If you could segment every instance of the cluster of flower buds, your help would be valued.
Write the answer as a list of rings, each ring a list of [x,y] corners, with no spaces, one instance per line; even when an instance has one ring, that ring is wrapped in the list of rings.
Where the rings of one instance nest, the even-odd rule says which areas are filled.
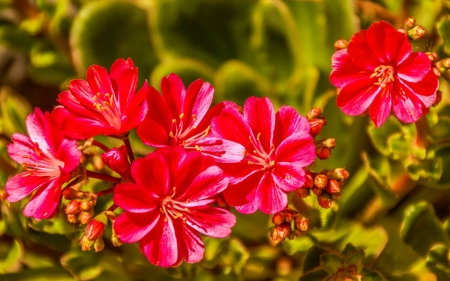
[[[300,215],[297,211],[287,208],[273,215],[272,222],[274,226],[271,230],[269,235],[270,239],[272,245],[276,245],[282,242],[287,238],[291,240],[295,237],[303,236],[308,229],[309,224],[308,219]]]
[[[324,125],[326,125],[326,119],[322,116],[322,112],[320,108],[312,108],[306,116],[310,124],[310,135],[315,138],[321,131]],[[323,160],[328,159],[331,155],[331,149],[334,149],[336,145],[336,141],[333,137],[328,139],[323,139],[315,141],[315,149],[316,155],[319,159]]]
[[[80,240],[80,244],[83,251],[88,251],[93,248],[96,252],[102,251],[104,248],[104,242],[102,237],[105,229],[108,223],[108,219],[114,220],[115,216],[113,212],[109,211],[101,213],[91,220],[86,227],[85,231]]]
[[[340,196],[340,191],[349,175],[345,168],[337,168],[332,170],[325,170],[319,173],[306,172],[305,178],[306,180],[304,186],[298,189],[297,190],[298,195],[303,198],[310,196],[311,191],[317,196],[317,200],[320,206],[324,208],[331,208],[332,199],[338,200]]]
[[[69,222],[75,224],[77,223],[86,224],[90,223],[93,217],[94,213],[93,208],[96,204],[97,196],[89,192],[76,191],[76,190],[69,187],[63,190],[62,193],[64,198],[71,201],[66,205],[65,211],[67,218]]]
[[[417,25],[415,19],[410,17],[406,18],[402,27],[399,31],[403,32],[407,35],[409,39],[413,40],[417,40],[421,38],[425,35],[425,30],[421,25]]]

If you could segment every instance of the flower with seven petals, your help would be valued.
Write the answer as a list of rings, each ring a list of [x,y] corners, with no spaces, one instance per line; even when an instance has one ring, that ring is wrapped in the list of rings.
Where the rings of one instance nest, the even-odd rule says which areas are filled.
[[[21,200],[34,191],[36,191],[24,210],[25,216],[36,218],[38,219],[49,218],[54,215],[61,198],[61,185],[70,179],[72,171],[78,166],[82,153],[78,150],[76,141],[65,138],[56,123],[53,115],[47,112],[44,115],[41,110],[37,108],[27,118],[26,125],[29,137],[18,133],[12,135],[12,144],[8,145],[8,153],[13,160],[22,165],[25,171],[9,179],[6,184],[5,188],[8,195],[7,200],[11,202],[15,202]]]
[[[306,118],[299,115],[295,109],[285,105],[275,114],[273,106],[268,98],[259,99],[251,96],[245,103],[242,115],[237,109],[230,107],[223,110],[220,116],[213,119],[212,124],[212,131],[220,137],[240,144],[245,148],[243,160],[238,163],[226,163],[219,165],[230,178],[230,184],[224,193],[224,197],[228,204],[235,206],[240,213],[252,213],[259,209],[265,213],[272,214],[284,209],[288,202],[286,193],[297,189],[305,183],[305,172],[303,168],[309,165],[315,161],[315,148],[312,137],[309,133],[310,127]]]
[[[430,60],[424,52],[412,52],[410,43],[404,33],[396,30],[386,22],[381,21],[372,24],[369,29],[358,32],[352,37],[347,49],[337,51],[332,58],[332,71],[330,77],[331,83],[340,89],[337,99],[337,104],[344,113],[353,116],[359,115],[368,110],[371,119],[378,128],[386,121],[392,110],[399,120],[408,123],[416,122],[436,100],[436,93],[438,86],[438,79],[432,71]]]
[[[178,266],[183,260],[192,263],[200,261],[203,257],[204,245],[198,233],[214,237],[225,237],[229,235],[232,227],[235,223],[235,216],[225,209],[209,206],[216,201],[214,197],[225,189],[229,180],[223,175],[223,171],[215,165],[214,159],[195,151],[187,153],[182,147],[173,147],[163,150],[159,150],[133,162],[131,171],[136,183],[122,183],[115,187],[114,203],[126,211],[114,221],[114,230],[122,242],[129,243],[140,242],[141,250],[152,264],[163,267]]]
[[[210,133],[210,125],[211,119],[219,114],[224,107],[235,105],[229,102],[222,102],[210,109],[209,108],[212,102],[214,90],[210,84],[199,79],[191,83],[187,89],[185,89],[183,82],[176,74],[172,74],[167,77],[164,77],[161,82],[162,95],[156,91],[152,86],[149,90],[148,99],[149,110],[146,118],[137,129],[137,133],[145,144],[156,147],[182,146],[187,150],[196,150],[213,157],[219,162],[237,162],[241,160],[243,147],[241,145],[216,137],[212,137]]]
[[[54,111],[65,133],[69,136],[78,139],[84,139],[102,134],[119,137],[125,135],[132,129],[138,126],[145,116],[147,112],[147,103],[145,99],[148,88],[147,82],[136,92],[138,81],[138,70],[131,59],[126,60],[122,59],[118,59],[113,63],[109,75],[105,68],[97,65],[90,66],[86,73],[87,80],[77,79],[71,81],[67,90],[59,94],[58,99],[62,106],[55,107]]]

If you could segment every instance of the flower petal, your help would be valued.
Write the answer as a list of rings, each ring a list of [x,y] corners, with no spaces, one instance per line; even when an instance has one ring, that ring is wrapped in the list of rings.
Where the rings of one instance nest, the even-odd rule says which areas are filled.
[[[182,112],[182,106],[185,100],[186,92],[184,85],[180,77],[175,74],[170,74],[167,78],[163,77],[161,84],[161,91],[170,113],[174,119],[179,117]],[[163,113],[167,115],[167,112]]]
[[[97,65],[93,65],[88,68],[88,69],[86,73],[86,79],[91,89],[92,96],[98,93],[103,94],[107,94],[113,95],[114,93],[112,86],[110,77],[107,71],[104,67]]]
[[[289,137],[282,142],[277,149],[275,153],[276,157],[276,162],[294,162],[301,167],[305,167],[309,165],[315,161],[315,148],[313,140],[310,135],[300,134],[294,134]]]
[[[180,224],[175,227],[181,231],[177,231],[178,250],[179,254],[179,260],[175,263],[177,264],[184,260],[189,263],[195,263],[201,261],[203,257],[204,251],[204,245],[199,234],[192,230],[191,227],[181,222],[173,222]]]
[[[436,99],[436,92],[438,88],[438,84],[439,80],[431,70],[424,78],[424,79],[416,83],[410,83],[406,81],[402,81],[400,86],[406,95],[415,95],[427,108],[431,106],[435,103]]]
[[[387,63],[386,52],[384,42],[386,38],[386,32],[394,27],[385,22],[381,21],[377,22],[371,24],[367,31],[366,35],[367,43],[371,50],[378,60],[382,63]]]
[[[169,137],[168,133],[164,127],[159,123],[149,118],[145,118],[137,128],[137,134],[143,142],[147,145],[155,147],[167,147],[169,144]]]
[[[133,183],[122,183],[117,185],[114,189],[114,203],[126,211],[137,213],[144,213],[149,212],[155,209],[159,208],[159,199],[154,193],[147,189]]]
[[[228,178],[223,176],[223,171],[219,167],[215,166],[211,166],[196,176],[193,182],[189,186],[183,195],[179,197],[180,201],[183,201],[183,199],[188,199],[192,201],[207,199],[215,195],[220,193],[227,188],[228,182]]]
[[[259,206],[259,201],[255,197],[256,191],[261,180],[263,173],[259,172],[260,173],[255,173],[249,176],[242,181],[237,184],[230,184],[226,190],[223,193],[224,198],[227,203],[232,206],[236,206],[251,205],[248,210],[251,212],[250,210],[256,211]],[[247,209],[245,206],[242,208]]]
[[[154,230],[155,225],[162,220],[159,210],[143,213],[135,213],[125,212],[119,215],[114,222],[114,229],[119,238],[122,242],[129,243],[133,243],[139,241],[150,232]]]
[[[267,214],[273,214],[280,211],[286,207],[288,202],[286,193],[285,193],[279,188],[275,184],[272,177],[269,173],[266,173],[259,184],[258,189],[256,195],[259,199],[260,204],[259,209],[263,212]]]
[[[57,158],[65,163],[63,168],[66,173],[70,173],[72,171],[79,165],[82,154],[80,150],[78,148],[77,142],[74,140],[64,139],[61,144],[58,151]]]
[[[429,59],[425,53],[413,52],[403,63],[398,66],[397,71],[397,76],[403,80],[410,82],[418,82],[424,79],[425,75],[431,72],[431,64]],[[436,82],[438,79],[435,75]]]
[[[345,50],[340,50],[334,53],[332,59],[332,71],[330,75],[330,81],[334,86],[338,88],[342,88],[349,83],[353,83],[358,80],[365,79],[369,79],[371,74],[373,73],[373,69],[369,70],[360,68],[356,66],[353,62],[352,57],[348,54],[347,49],[343,49]]]
[[[255,143],[256,141],[253,135],[252,130],[243,117],[236,109],[232,108],[224,108],[219,116],[214,118],[211,123],[211,128],[214,133],[215,131],[215,136],[232,141],[240,144],[249,149],[253,147],[249,138],[251,138]]]
[[[367,70],[372,72],[375,68],[382,64],[373,52],[368,43],[367,36],[367,31],[363,30],[353,35],[348,45],[347,52],[352,57],[352,61],[358,68]]]
[[[282,191],[287,192],[293,191],[304,185],[305,181],[305,172],[302,167],[302,163],[295,163],[277,162],[275,167],[272,173],[273,179],[277,187],[281,189]]]
[[[285,139],[294,134],[302,134],[309,135],[310,129],[309,123],[306,118],[300,115],[293,107],[287,106],[282,106],[276,114],[275,119],[275,128],[274,137],[273,144],[274,142],[274,147],[278,147],[281,142]]]
[[[381,93],[376,97],[369,110],[370,117],[373,122],[376,126],[378,128],[386,121],[391,112],[392,108],[392,97],[391,95],[393,86],[391,82],[387,87],[383,89]]]
[[[190,145],[194,146],[198,146],[198,147],[203,155],[207,155],[213,157],[217,162],[224,163],[235,163],[240,161],[244,158],[244,154],[245,148],[241,144],[231,141],[219,138],[211,137],[200,139]]]
[[[7,200],[10,202],[16,202],[23,199],[30,194],[35,190],[40,188],[45,185],[46,186],[50,183],[51,179],[45,177],[30,175],[26,172],[24,172],[14,176],[7,181],[5,185],[5,189],[7,193]]]
[[[197,231],[203,234],[208,236],[221,238],[226,237],[231,234],[231,228],[236,224],[236,218],[233,214],[226,210],[219,208],[208,208],[206,209],[201,209],[193,210],[186,214],[187,218],[186,223],[188,225]]]
[[[210,83],[204,82],[200,79],[198,79],[190,84],[187,90],[186,95],[183,106],[183,113],[185,113],[188,122],[187,127],[191,127],[192,126],[197,127],[200,122],[203,118],[211,105],[213,99],[214,89]]]
[[[337,99],[337,104],[341,109],[344,113],[353,116],[359,115],[365,112],[372,103],[375,98],[379,93],[382,89],[378,85],[374,85],[377,79],[373,79],[367,80],[360,80],[356,82],[350,83],[343,87],[339,93]]]
[[[136,183],[143,188],[145,188],[163,198],[167,194],[169,187],[169,169],[166,160],[160,152],[156,151],[156,152],[151,153],[145,158],[140,158],[134,161],[132,165],[131,170],[133,177]]]
[[[33,196],[26,206],[23,212],[25,216],[40,219],[47,219],[53,217],[58,206],[60,202],[61,196],[61,184],[58,178],[54,178],[46,184],[40,187],[37,191]]]
[[[384,22],[380,22],[386,26],[385,32],[384,45],[384,49],[386,53],[387,60],[393,64],[398,66],[400,64],[411,55],[411,44],[406,36],[406,34],[401,32],[397,30],[389,24]]]
[[[422,116],[423,110],[423,105],[421,101],[414,95],[410,95],[394,94],[393,97],[393,106],[394,112],[400,121],[407,123],[412,123],[418,120]],[[399,83],[394,83],[394,93],[401,93],[399,88],[401,87]]]
[[[265,151],[270,151],[273,140],[273,134],[275,126],[275,115],[273,105],[269,99],[265,97],[260,99],[256,97],[251,97],[246,100],[244,107],[244,119],[250,126],[253,132],[254,137],[260,134],[259,141],[261,142],[262,146]]]

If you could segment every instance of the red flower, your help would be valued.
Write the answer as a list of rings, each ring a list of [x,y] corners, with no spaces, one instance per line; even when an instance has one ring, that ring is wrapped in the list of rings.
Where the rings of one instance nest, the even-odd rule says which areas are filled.
[[[176,74],[172,74],[167,77],[164,77],[161,82],[162,95],[157,92],[153,87],[150,88],[147,102],[149,106],[148,114],[145,120],[141,123],[137,129],[137,133],[145,144],[155,147],[160,147],[181,146],[188,150],[196,150],[213,157],[219,162],[236,162],[242,159],[243,146],[215,137],[210,137],[210,125],[211,119],[219,114],[224,107],[231,106],[235,104],[225,102],[219,104],[208,110],[212,102],[214,90],[210,84],[199,79],[190,84],[187,90],[186,90],[182,81]]]
[[[36,192],[27,205],[24,210],[25,216],[32,217],[39,219],[52,217],[60,201],[61,195],[61,187],[63,183],[70,179],[70,173],[78,166],[82,153],[78,150],[76,141],[65,138],[54,120],[54,116],[47,112],[44,115],[40,109],[36,108],[34,113],[32,113],[27,117],[26,124],[29,135],[29,137],[18,133],[12,135],[12,144],[8,145],[8,153],[12,159],[22,165],[26,171],[19,174],[9,179],[6,184],[5,188],[8,195],[7,200],[11,202],[15,202],[24,198],[31,193],[36,190]]]
[[[411,45],[404,33],[396,30],[389,24],[381,21],[373,24],[366,30],[356,33],[352,38],[347,49],[337,51],[332,57],[332,72],[330,76],[331,83],[340,89],[337,99],[337,104],[345,114],[354,116],[362,114],[368,109],[371,119],[377,127],[383,125],[392,109],[399,120],[409,123],[417,121],[435,101],[438,84],[438,79],[433,73],[430,61],[425,53],[411,51]]]
[[[212,130],[221,137],[245,146],[245,157],[241,162],[232,164],[224,164],[220,165],[230,179],[230,184],[224,193],[224,197],[228,204],[235,206],[240,213],[252,213],[259,209],[265,213],[272,214],[284,209],[288,203],[286,193],[297,189],[305,183],[305,172],[303,168],[309,165],[315,161],[315,148],[312,137],[309,133],[310,127],[307,119],[299,115],[293,107],[284,106],[275,114],[273,106],[268,98],[259,99],[255,97],[251,97],[245,102],[243,115],[237,110],[233,108],[225,108],[220,116],[213,119],[212,124]]]
[[[147,81],[135,95],[138,81],[138,70],[131,59],[118,59],[113,63],[109,75],[105,68],[97,65],[90,66],[86,73],[87,80],[77,79],[71,81],[67,90],[59,94],[57,101],[63,105],[58,107],[54,110],[58,116],[59,121],[66,134],[74,138],[81,139],[92,137],[101,134],[115,136],[120,136],[126,134],[143,120],[147,112],[147,105],[145,97],[148,88]]]
[[[163,267],[178,266],[183,260],[192,263],[200,261],[203,257],[204,245],[198,233],[214,237],[226,237],[231,233],[230,229],[235,223],[235,217],[230,212],[210,205],[215,202],[214,197],[225,189],[228,183],[228,179],[224,177],[221,169],[216,166],[213,158],[207,157],[197,152],[187,152],[179,147],[159,150],[133,162],[132,167],[132,175],[137,183],[122,183],[115,187],[114,203],[126,211],[115,220],[114,229],[120,240],[126,243],[140,242],[141,250],[152,264]]]

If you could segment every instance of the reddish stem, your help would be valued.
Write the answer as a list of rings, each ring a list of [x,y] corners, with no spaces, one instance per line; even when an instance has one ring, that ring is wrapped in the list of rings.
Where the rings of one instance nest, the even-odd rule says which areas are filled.
[[[107,146],[102,143],[95,140],[93,140],[92,145],[96,146],[100,148],[106,152],[110,151],[110,150]]]
[[[104,190],[101,191],[96,193],[96,196],[99,197],[109,194],[113,193],[115,188],[116,187],[114,187]]]
[[[115,204],[112,205],[106,210],[109,211],[113,212],[118,206]]]
[[[86,171],[86,176],[89,178],[93,178],[107,181],[115,183],[119,183],[123,181],[121,180],[123,179],[119,178],[104,174],[91,171],[87,170]]]
[[[128,154],[130,162],[131,164],[135,160],[133,152],[130,141],[129,140],[128,136],[125,136],[127,137],[122,139],[126,147]]]

